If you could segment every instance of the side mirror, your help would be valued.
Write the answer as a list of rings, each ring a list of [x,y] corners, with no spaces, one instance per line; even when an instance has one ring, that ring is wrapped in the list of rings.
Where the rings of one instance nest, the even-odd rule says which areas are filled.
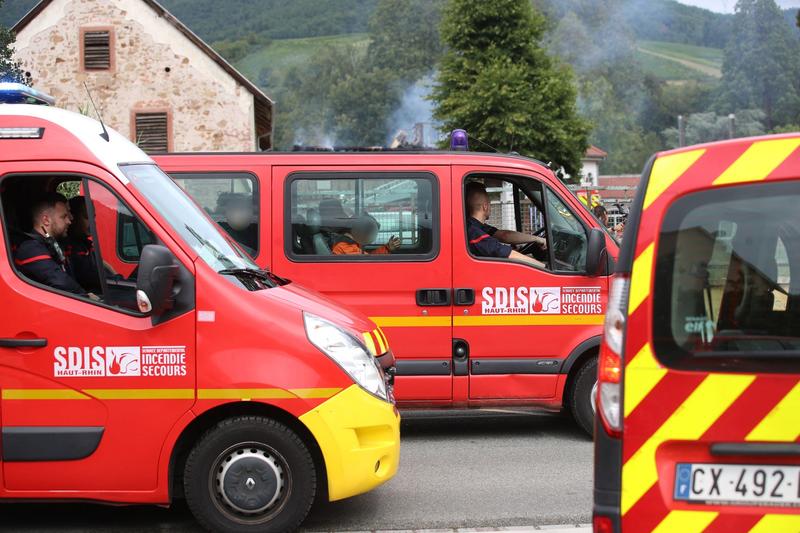
[[[179,273],[179,267],[172,253],[165,246],[149,244],[144,247],[141,254],[137,279],[137,304],[141,312],[158,316],[170,310],[174,305],[177,292],[174,290]]]
[[[607,265],[607,258],[606,235],[601,229],[595,228],[590,230],[588,241],[586,261],[586,271],[589,277],[593,277],[602,275],[606,273]]]

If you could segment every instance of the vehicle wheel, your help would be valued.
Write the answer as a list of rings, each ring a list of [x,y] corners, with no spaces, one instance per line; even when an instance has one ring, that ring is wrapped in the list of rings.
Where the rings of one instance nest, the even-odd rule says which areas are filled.
[[[286,426],[268,418],[253,416],[242,416],[224,420],[208,431],[193,448],[187,459],[184,471],[184,484],[187,503],[198,522],[208,530],[216,532],[283,532],[294,531],[306,517],[314,500],[317,482],[315,466],[308,448],[299,436]]]
[[[572,382],[570,394],[570,404],[573,417],[580,427],[593,437],[595,410],[595,398],[597,379],[597,358],[592,356],[577,372]]]

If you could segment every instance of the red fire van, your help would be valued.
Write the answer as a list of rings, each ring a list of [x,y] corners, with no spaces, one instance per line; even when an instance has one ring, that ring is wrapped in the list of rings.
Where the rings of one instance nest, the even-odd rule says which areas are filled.
[[[617,244],[548,167],[539,162],[519,156],[455,152],[420,152],[323,153],[175,154],[156,156],[156,161],[224,229],[241,244],[257,264],[282,277],[293,279],[369,316],[385,335],[364,339],[368,345],[390,343],[397,360],[395,394],[400,407],[539,406],[553,410],[570,409],[581,426],[591,433],[593,420],[592,390],[596,380],[596,360],[607,293],[609,264],[617,254]],[[480,257],[470,251],[464,194],[472,181],[487,189],[492,201],[490,224],[499,228],[542,236],[547,242],[547,251],[534,243],[517,247],[519,252],[542,262],[540,268],[512,259]],[[375,230],[369,242],[354,248],[352,235],[367,218]],[[386,244],[398,246],[389,253]]]
[[[687,147],[655,155],[644,172],[612,286],[600,360],[594,484],[594,529],[595,533],[700,532],[800,533],[800,214],[800,133],[785,135],[744,139]]]
[[[399,457],[399,417],[377,356],[392,358],[386,340],[371,320],[261,269],[223,234],[202,210],[137,147],[88,117],[53,108],[4,104],[0,108],[0,374],[0,502],[53,499],[165,505],[184,495],[197,519],[212,531],[287,531],[301,524],[316,497],[338,500],[370,490],[395,475]],[[84,256],[96,266],[96,285],[78,290],[57,289],[49,277],[63,276],[77,256],[65,257],[54,230],[68,218],[56,191],[85,205]],[[41,208],[48,195],[55,207]],[[32,246],[42,253],[23,255]]]

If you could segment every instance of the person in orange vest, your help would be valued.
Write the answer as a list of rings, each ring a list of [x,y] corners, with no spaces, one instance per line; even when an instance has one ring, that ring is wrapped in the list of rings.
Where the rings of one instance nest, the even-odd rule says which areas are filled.
[[[365,251],[363,247],[375,241],[380,226],[375,218],[368,214],[364,214],[356,218],[350,231],[345,233],[340,237],[332,249],[332,254],[337,255],[389,254],[399,248],[400,244],[400,239],[394,235],[389,239],[386,244],[374,250],[369,251]]]

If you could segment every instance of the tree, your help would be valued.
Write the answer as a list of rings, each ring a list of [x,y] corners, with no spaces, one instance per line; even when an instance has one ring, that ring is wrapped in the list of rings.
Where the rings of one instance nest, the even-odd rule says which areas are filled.
[[[718,115],[713,112],[692,113],[687,117],[685,129],[685,143],[689,145],[714,141],[730,138],[730,123],[728,115]],[[736,114],[735,133],[738,137],[744,137],[762,135],[766,132],[763,123],[765,115],[761,110],[752,109],[750,110],[743,110]],[[663,132],[667,145],[671,148],[679,147],[679,133],[677,128],[668,128]]]
[[[551,58],[540,44],[544,34],[546,23],[542,15],[533,9],[529,0],[450,0],[444,11],[441,32],[448,51],[443,56],[436,84],[433,89],[434,115],[446,129],[465,128],[470,135],[503,152],[516,151],[564,166],[568,173],[576,175],[581,166],[580,160],[586,148],[589,124],[577,115],[575,86],[570,69]],[[473,143],[474,148],[484,148]]]
[[[791,29],[785,22],[781,12],[774,0],[739,0],[736,5],[733,34],[725,51],[722,70],[723,74],[718,110],[723,113],[736,112],[741,109],[759,108],[765,113],[764,124],[768,131],[788,123],[796,123],[800,117],[800,64],[797,60],[800,55],[800,42],[791,34]]]
[[[14,51],[13,44],[15,39],[13,33],[8,29],[0,25],[0,81],[13,81],[22,83],[31,84],[31,77],[30,73],[23,70],[18,62],[13,59]],[[4,1],[0,0],[0,10]]]

